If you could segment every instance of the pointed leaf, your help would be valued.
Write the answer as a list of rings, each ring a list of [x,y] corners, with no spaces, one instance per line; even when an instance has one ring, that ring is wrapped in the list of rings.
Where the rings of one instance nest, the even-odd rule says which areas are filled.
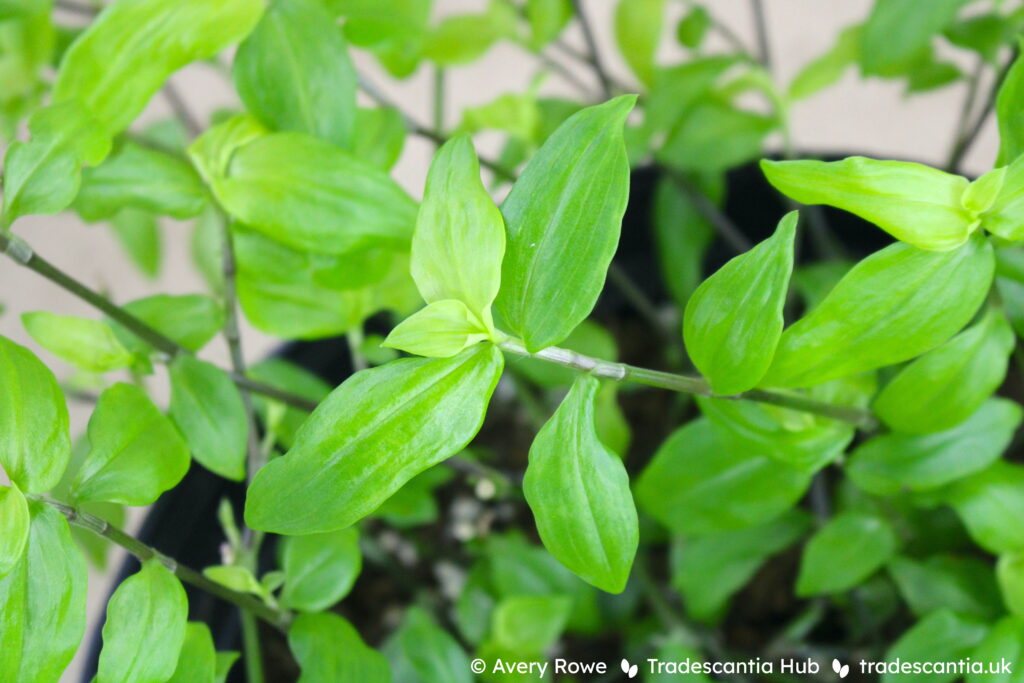
[[[23,313],[21,320],[26,330],[35,341],[53,354],[78,368],[89,372],[102,373],[131,366],[135,358],[118,339],[113,329],[106,322],[44,312]]]
[[[993,553],[1013,552],[1024,549],[1024,528],[1018,522],[1024,515],[1024,467],[1002,461],[997,461],[984,470],[951,484],[948,490],[942,492],[942,498],[951,504],[956,510],[971,536],[980,546]]]
[[[922,561],[916,561],[906,557],[896,557],[887,566],[902,595],[915,615],[923,617],[934,611],[947,608],[961,614],[972,615],[985,619],[993,619],[1004,610],[990,563],[977,558],[939,555],[934,555]]]
[[[898,538],[886,520],[877,516],[853,512],[847,512],[833,518],[812,537],[805,548],[796,585],[796,594],[802,597],[828,593],[837,593],[850,589],[866,579],[885,564],[897,552]]]
[[[591,376],[581,376],[553,416],[538,433],[530,450],[529,461],[523,484],[523,491],[533,513],[540,536],[545,546],[563,565],[588,582],[610,593],[619,593],[625,588],[639,541],[638,521],[629,485],[629,478],[620,458],[602,444],[596,431],[594,411],[599,382]]]
[[[905,662],[953,662],[963,660],[985,636],[988,630],[987,624],[975,618],[958,615],[949,610],[941,610],[932,613],[920,621],[903,634],[884,655],[883,661],[892,662],[899,660]],[[917,674],[917,680],[939,683],[949,683],[959,678],[955,668],[951,668],[947,673]],[[908,674],[885,673],[881,678],[882,683],[901,683],[909,679]]]
[[[1024,153],[1024,136],[1021,132],[1024,119],[1022,112],[1022,104],[1024,104],[1024,60],[1019,53],[1013,65],[1007,73],[999,89],[996,104],[996,111],[1000,142],[999,151],[995,166],[1004,166],[1012,163]]]
[[[187,355],[179,355],[170,366],[171,396],[169,415],[183,436],[194,458],[206,468],[223,477],[237,481],[245,480],[248,426],[242,397],[238,389],[226,373],[215,366]]]
[[[992,629],[970,654],[971,660],[985,662],[1000,662],[1004,660],[1009,664],[1010,672],[1001,671],[997,673],[970,673],[965,678],[966,683],[1019,683],[1021,673],[1024,669],[1024,617],[1005,617],[993,625]]]
[[[335,390],[304,423],[291,450],[259,471],[249,489],[244,515],[252,528],[286,534],[303,534],[331,531],[349,526],[371,512],[416,474],[457,453],[474,437],[481,425],[486,407],[503,366],[501,354],[491,345],[480,345],[449,359],[405,359],[358,373]]]
[[[128,505],[147,505],[155,501],[161,493],[175,486],[187,472],[190,462],[188,447],[172,424],[137,387],[118,382],[102,393],[89,423],[88,434],[91,449],[71,483],[71,494],[76,501],[101,501],[122,503]]]
[[[804,204],[827,204],[853,213],[876,225],[898,239],[923,249],[945,251],[962,245],[977,226],[977,218],[961,204],[961,199],[969,184],[965,178],[918,164],[894,161],[883,161],[861,157],[851,157],[837,162],[806,161],[761,161],[761,167],[770,183],[784,194]]]
[[[928,433],[952,428],[972,415],[1005,379],[1010,354],[1015,344],[1015,335],[1002,313],[992,310],[978,323],[908,365],[887,385],[872,404],[876,414],[893,430],[914,433]]]
[[[46,505],[33,501],[28,503],[31,520],[27,546],[18,563],[0,581],[0,653],[0,680],[22,683],[50,683],[59,679],[77,650],[85,629],[86,609],[87,565],[71,537],[67,522],[61,513]]]
[[[989,291],[994,273],[993,249],[983,238],[977,236],[958,249],[939,253],[920,250],[906,244],[895,244],[871,255],[856,265],[836,286],[819,306],[784,332],[771,367],[762,382],[763,386],[790,387],[806,386],[907,360],[938,346],[962,328],[973,316]]]
[[[793,246],[798,215],[792,211],[783,218],[773,236],[742,255],[735,257],[709,278],[694,292],[686,308],[683,334],[689,356],[717,393],[727,395],[740,393],[756,386],[770,366],[784,325],[783,314],[793,262]]]
[[[215,679],[217,654],[214,647],[213,639],[208,626],[201,622],[190,622],[186,624],[184,641],[180,652],[176,669],[167,683],[214,683]]]
[[[864,27],[860,53],[860,60],[864,73],[869,75],[892,76],[912,62],[922,49],[926,49],[935,35],[951,24],[961,6],[965,4],[966,0],[933,0],[927,3],[921,3],[914,0],[876,0]]]
[[[426,357],[450,357],[473,345],[485,340],[489,337],[489,332],[479,320],[461,300],[439,300],[431,303],[396,326],[384,341],[383,346]]]
[[[203,295],[171,295],[159,294],[129,302],[124,306],[125,310],[194,353],[204,347],[223,327],[224,311],[220,304],[211,297]],[[116,323],[112,323],[122,342],[134,352],[149,348],[147,344]]]
[[[25,493],[42,493],[57,485],[69,463],[71,450],[69,430],[69,419],[64,397],[52,372],[29,351],[5,338],[0,336],[0,419],[0,463],[9,478]]]
[[[469,659],[455,638],[435,623],[426,611],[418,607],[412,607],[406,614],[402,626],[394,635],[385,650],[394,671],[409,670],[409,679],[420,681],[444,681],[452,683],[473,683]],[[396,679],[405,680],[396,674]]]
[[[145,562],[139,572],[124,580],[114,593],[107,606],[107,617],[102,630],[103,646],[100,653],[96,683],[155,683],[168,680],[175,672],[185,638],[188,606],[185,592],[179,580],[156,559]]]
[[[411,273],[424,299],[428,303],[452,299],[459,300],[486,325],[490,325],[490,306],[498,292],[501,278],[501,264],[505,249],[505,234],[502,216],[482,184],[477,158],[470,137],[461,134],[447,143],[438,150],[431,165],[412,243]]]
[[[347,149],[352,146],[356,107],[356,74],[348,55],[345,42],[334,20],[321,3],[314,0],[280,0],[270,5],[249,37],[240,45],[233,63],[233,75],[236,88],[246,107],[271,129],[283,131],[299,131],[328,141]]]
[[[562,341],[590,312],[602,289],[606,272],[617,246],[629,188],[629,168],[623,138],[623,125],[636,100],[634,96],[623,96],[574,114],[551,135],[527,166],[501,207],[509,236],[501,276],[501,290],[495,304],[510,331],[522,338],[531,352]]]
[[[614,17],[614,25],[615,35],[620,52],[636,76],[642,83],[649,84],[652,79],[655,59],[662,32],[665,10],[665,0],[620,0],[616,6]]]

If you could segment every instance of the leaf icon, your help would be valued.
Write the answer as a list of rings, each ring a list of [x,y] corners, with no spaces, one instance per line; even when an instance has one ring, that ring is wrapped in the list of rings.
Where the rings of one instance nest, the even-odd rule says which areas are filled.
[[[620,666],[623,672],[627,674],[628,678],[632,679],[637,676],[638,672],[638,665],[630,665],[627,659],[622,659]]]
[[[848,675],[849,671],[849,665],[843,665],[839,673],[840,677],[840,678],[844,678]]]
[[[623,658],[620,665],[623,672],[628,674],[630,667],[630,663],[624,658]]]
[[[833,659],[832,666],[833,670],[835,673],[839,673],[841,669],[841,667],[840,663],[838,659]]]

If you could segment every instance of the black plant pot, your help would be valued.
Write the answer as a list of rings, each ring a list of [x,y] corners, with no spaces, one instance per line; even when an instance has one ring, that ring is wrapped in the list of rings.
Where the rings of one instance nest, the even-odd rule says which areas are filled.
[[[218,477],[195,465],[179,486],[162,496],[147,516],[139,534],[142,540],[186,565],[199,568],[220,562],[219,547],[224,540],[215,516],[220,500],[226,497],[241,511],[244,500],[244,487]],[[659,172],[650,167],[632,173],[630,200],[615,261],[654,302],[665,302],[669,298],[661,279],[654,244],[651,206]],[[755,164],[733,170],[728,176],[725,214],[753,244],[769,236],[788,207],[766,180]],[[657,364],[657,338],[614,287],[608,286],[597,305],[596,316],[618,336],[624,361],[644,365]],[[317,374],[333,386],[342,383],[353,371],[344,337],[288,344],[279,355]],[[187,585],[191,619],[209,624],[218,650],[241,650],[241,635],[236,608]],[[388,593],[388,576],[374,575],[374,567],[368,565],[347,602],[355,598],[355,611],[345,611],[373,645],[387,632],[379,619],[380,596]],[[821,211],[835,238],[852,258],[859,258],[893,241],[879,229],[845,212],[825,208]],[[631,451],[628,467],[635,472],[641,468],[671,426],[651,417],[662,411],[657,399],[625,407],[638,438]],[[263,629],[268,681],[293,681],[298,674],[283,638],[268,628]],[[722,239],[716,239],[707,254],[705,273],[714,271],[735,253]],[[92,631],[83,683],[93,679],[101,643],[99,628]],[[489,418],[481,438],[505,439],[503,432],[517,426],[496,424]],[[812,261],[821,257],[806,235],[797,250],[803,260]],[[118,582],[137,571],[138,563],[129,557],[118,570]],[[270,568],[275,550],[271,542],[264,544],[262,563]],[[368,331],[386,332],[386,316],[369,321]],[[244,682],[244,668],[240,662],[234,667],[229,682]],[[504,463],[509,470],[525,467],[525,450],[521,462]],[[608,659],[607,643],[602,642],[596,657]],[[373,597],[359,599],[361,592]]]

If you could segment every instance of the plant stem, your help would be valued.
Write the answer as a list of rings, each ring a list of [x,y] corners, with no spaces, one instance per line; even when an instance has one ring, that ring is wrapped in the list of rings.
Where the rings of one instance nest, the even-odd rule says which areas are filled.
[[[955,172],[955,167],[958,166],[963,153],[961,150],[962,144],[968,135],[971,115],[974,106],[982,75],[984,73],[985,61],[982,57],[978,56],[975,66],[968,80],[967,91],[962,104],[956,127],[956,133],[947,166],[948,171]]]
[[[874,429],[877,424],[873,414],[861,409],[813,400],[799,395],[768,390],[753,390],[730,396],[723,396],[715,394],[705,379],[697,376],[689,376],[642,368],[622,363],[601,360],[559,347],[549,347],[536,352],[529,352],[520,341],[508,340],[500,344],[500,348],[512,354],[539,359],[614,381],[628,381],[678,392],[728,400],[748,400],[810,413],[853,424],[864,429]]]
[[[81,3],[74,0],[57,0],[54,4],[55,8],[60,9],[83,16],[91,17],[95,17],[98,12],[95,8]]]
[[[260,645],[258,625],[253,615],[245,610],[240,610],[240,617],[243,645],[243,655],[248,683],[264,683],[265,679],[262,654]]]
[[[202,131],[202,126],[189,109],[183,97],[178,90],[173,84],[171,79],[168,79],[161,90],[162,94],[172,109],[175,115],[183,125],[189,137],[193,138],[197,137]]]
[[[994,108],[999,90],[1008,73],[1018,56],[1016,48],[1000,69],[994,80],[984,105],[971,126],[958,139],[954,145],[946,165],[946,170],[953,173],[957,171],[964,157],[973,144]]]
[[[751,5],[755,28],[758,51],[758,58],[765,70],[771,71],[772,65],[771,51],[764,5],[762,0],[751,0]]]
[[[614,95],[611,80],[601,60],[596,40],[589,22],[583,9],[581,0],[572,0],[575,13],[578,18],[589,55],[588,61],[592,66],[601,86],[602,91],[606,99],[610,99]]]
[[[444,136],[445,102],[445,96],[446,84],[445,71],[442,67],[435,65],[433,71],[433,128],[440,136]],[[440,142],[435,141],[439,148]]]
[[[35,272],[91,305],[131,332],[165,356],[163,360],[168,362],[179,355],[192,353],[179,344],[103,296],[72,277],[37,254],[25,241],[11,233],[0,231],[0,250],[18,264]],[[236,373],[230,373],[231,379],[240,387],[297,408],[309,411],[315,409],[317,403]]]
[[[235,591],[211,580],[199,572],[181,564],[98,517],[72,506],[40,496],[29,496],[33,499],[50,506],[62,513],[71,524],[88,530],[107,539],[126,550],[141,561],[156,559],[182,581],[205,591],[237,606],[282,631],[286,631],[292,619],[292,615],[288,612],[271,607],[250,594]]]

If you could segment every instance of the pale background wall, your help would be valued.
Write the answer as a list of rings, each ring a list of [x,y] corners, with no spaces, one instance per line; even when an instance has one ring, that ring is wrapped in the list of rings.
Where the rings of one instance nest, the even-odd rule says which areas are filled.
[[[941,164],[948,153],[965,89],[962,85],[907,98],[898,83],[860,79],[851,68],[840,84],[796,106],[791,114],[796,147],[818,151],[855,152]],[[69,214],[56,216],[25,218],[16,228],[41,254],[94,288],[109,292],[120,303],[156,292],[187,293],[202,291],[202,282],[188,260],[188,225],[166,221],[164,267],[158,280],[148,281],[128,264],[106,227],[85,225]],[[765,0],[776,79],[786,84],[803,65],[826,50],[840,29],[865,17],[871,0]],[[0,261],[0,302],[7,307],[0,319],[0,333],[32,348],[63,378],[71,369],[33,343],[24,332],[17,317],[25,311],[42,310],[95,317],[93,310],[43,279],[6,261]],[[535,59],[512,45],[498,45],[478,63],[448,72],[449,113],[489,101],[503,92],[524,90],[535,70]],[[173,78],[191,108],[201,114],[236,102],[223,78],[207,66],[193,66]],[[426,68],[404,83],[392,84],[366,55],[357,55],[357,65],[402,107],[422,121],[429,120],[431,79]],[[584,0],[610,71],[621,81],[632,82],[627,68],[611,48],[613,0]],[[410,138],[395,173],[398,179],[414,196],[419,196],[432,147],[421,140]],[[715,0],[706,4],[749,45],[755,44],[749,0]],[[994,126],[990,121],[963,165],[970,174],[989,169],[998,145]],[[273,349],[274,341],[248,328],[244,332],[245,353],[252,361]],[[437,0],[437,16],[482,9],[487,0]],[[102,576],[92,575],[90,585],[91,619],[101,614],[108,585]],[[574,95],[575,91],[554,74],[544,84],[544,93]],[[226,366],[229,360],[223,343],[219,338],[202,355]],[[169,115],[165,101],[157,96],[143,118],[144,122]],[[76,432],[84,428],[90,406],[71,404],[72,420]],[[570,43],[582,46],[581,36],[574,29],[568,36]],[[65,680],[78,680],[74,665]],[[664,57],[671,59],[673,51],[666,46]],[[162,378],[153,383],[162,391]],[[681,15],[682,2],[674,10]]]

